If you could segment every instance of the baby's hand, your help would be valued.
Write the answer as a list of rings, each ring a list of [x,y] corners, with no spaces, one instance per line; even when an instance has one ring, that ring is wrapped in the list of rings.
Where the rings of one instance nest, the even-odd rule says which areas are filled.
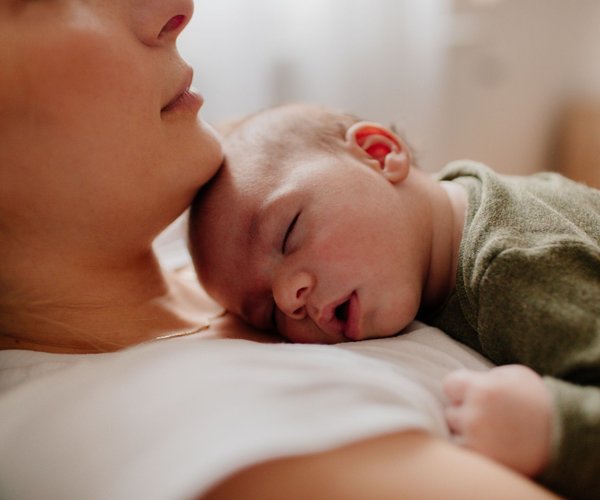
[[[460,445],[483,454],[511,468],[528,476],[534,476],[542,471],[549,459],[550,450],[552,415],[552,405],[551,396],[539,375],[532,370],[522,365],[509,365],[494,368],[487,372],[478,372],[465,370],[454,371],[444,378],[443,390],[449,401],[449,406],[446,410],[446,420],[456,440]]]

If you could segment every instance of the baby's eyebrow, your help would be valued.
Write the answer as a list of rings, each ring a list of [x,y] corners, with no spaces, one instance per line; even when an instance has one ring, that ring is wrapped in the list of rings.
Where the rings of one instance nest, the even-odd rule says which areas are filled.
[[[276,212],[273,208],[273,203],[276,203],[278,197],[269,197],[270,199],[264,203],[263,203],[252,212],[249,218],[246,243],[250,249],[257,242],[264,242],[263,239],[265,228],[271,228],[275,219]]]
[[[267,202],[262,204],[254,209],[251,214],[248,226],[247,243],[251,244],[261,237],[262,232],[266,222],[265,218],[269,212],[268,210],[270,205],[271,204]]]

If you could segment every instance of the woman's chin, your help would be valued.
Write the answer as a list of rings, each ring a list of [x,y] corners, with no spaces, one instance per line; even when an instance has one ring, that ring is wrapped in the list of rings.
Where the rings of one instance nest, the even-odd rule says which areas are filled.
[[[203,174],[201,185],[205,184],[207,181],[215,175],[222,163],[224,155],[222,145],[217,132],[211,125],[203,121],[201,124],[204,137],[202,141],[199,145],[201,149],[202,164],[199,169],[199,173]]]

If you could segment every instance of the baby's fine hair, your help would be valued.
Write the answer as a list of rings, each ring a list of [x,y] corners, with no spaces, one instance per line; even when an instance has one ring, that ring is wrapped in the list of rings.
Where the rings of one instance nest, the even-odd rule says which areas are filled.
[[[310,155],[329,154],[335,155],[348,152],[345,142],[346,132],[350,127],[363,119],[352,114],[319,105],[302,103],[291,103],[267,108],[241,118],[222,123],[216,127],[222,137],[226,163],[227,152],[239,148],[244,151],[258,164],[271,166],[276,169],[284,158],[289,160],[297,156],[303,159]],[[203,202],[206,195],[218,181],[223,168],[214,177],[199,190],[192,203],[190,213],[189,237],[191,246],[200,245],[196,222],[200,211],[207,209]]]
[[[225,156],[224,162],[227,162],[227,150],[233,148],[242,148],[252,154],[256,162],[277,165],[278,159],[295,154],[304,155],[322,152],[333,154],[342,151],[346,130],[360,119],[356,116],[319,105],[299,103],[292,103],[264,109],[237,119],[226,121],[216,126],[222,139]],[[223,168],[200,189],[191,205],[191,215],[192,223],[205,195],[217,181]]]
[[[217,125],[217,129],[221,136],[225,155],[224,163],[227,163],[227,152],[239,148],[246,152],[256,164],[269,165],[276,169],[283,158],[291,158],[297,155],[303,158],[311,154],[338,154],[344,150],[346,130],[361,119],[354,115],[313,104],[293,103],[265,109],[246,116]],[[198,254],[202,243],[198,225],[201,213],[210,210],[210,202],[207,206],[207,195],[219,181],[225,169],[221,168],[214,177],[199,190],[191,204],[188,231],[188,240],[192,255]],[[199,263],[194,260],[198,272]]]
[[[290,156],[296,154],[303,156],[312,153],[325,153],[336,154],[344,151],[346,132],[351,126],[363,119],[353,114],[320,105],[303,103],[291,103],[264,109],[236,120],[232,120],[217,127],[224,139],[225,147],[243,147],[252,149],[253,154],[266,160]],[[390,129],[400,136],[395,126],[391,124]],[[410,147],[414,160],[414,152],[403,136],[402,140]]]
[[[347,129],[360,120],[357,116],[320,105],[300,103],[291,103],[265,109],[236,120],[225,123],[218,127],[226,145],[234,146],[240,141],[250,145],[254,142],[248,135],[251,127],[253,137],[256,137],[256,127],[262,127],[259,142],[261,150],[268,151],[271,155],[280,151],[288,153],[295,150],[306,152],[307,147],[323,151],[336,152],[341,150]],[[302,146],[299,150],[295,148]]]

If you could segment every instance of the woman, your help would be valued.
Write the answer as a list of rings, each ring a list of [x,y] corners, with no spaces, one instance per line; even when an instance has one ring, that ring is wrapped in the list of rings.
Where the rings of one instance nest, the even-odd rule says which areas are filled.
[[[175,41],[192,15],[192,0],[10,0],[0,5],[0,224],[2,228],[0,300],[0,498],[28,498],[289,498],[508,497],[550,498],[544,490],[510,472],[421,431],[422,424],[396,426],[395,407],[382,412],[385,402],[374,402],[383,418],[363,429],[361,415],[371,415],[368,400],[375,384],[359,393],[338,381],[329,388],[316,376],[337,360],[315,346],[267,345],[235,339],[273,340],[226,317],[191,283],[161,268],[151,246],[155,237],[189,205],[195,191],[215,173],[221,161],[220,145],[209,127],[196,117],[203,101],[189,89],[193,73],[176,52]],[[354,352],[340,351],[341,373],[348,378],[359,362]],[[319,425],[327,420],[328,429],[339,434],[328,440],[308,446],[303,436],[319,437]],[[313,392],[326,391],[310,424],[300,413],[314,403]],[[256,427],[272,442],[267,450],[252,432]],[[222,436],[224,426],[237,438],[225,442],[211,436]],[[271,427],[260,424],[273,414],[283,416]],[[293,402],[295,410],[277,408],[279,400]],[[296,378],[307,369],[314,379],[312,383]],[[231,372],[252,361],[244,376]],[[341,413],[365,396],[367,403]],[[250,432],[234,433],[242,420]],[[265,408],[253,414],[257,397]],[[389,372],[381,368],[381,383]],[[293,370],[293,384],[285,382]]]

